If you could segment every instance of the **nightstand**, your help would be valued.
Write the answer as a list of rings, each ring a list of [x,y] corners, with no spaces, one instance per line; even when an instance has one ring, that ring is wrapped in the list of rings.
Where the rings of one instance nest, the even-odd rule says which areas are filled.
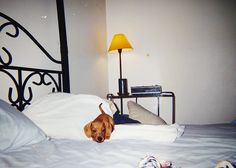
[[[135,98],[136,104],[137,102],[139,97],[140,98],[148,98],[152,97],[157,98],[157,114],[159,117],[160,111],[160,97],[168,97],[172,98],[172,123],[175,123],[175,94],[173,92],[167,91],[163,91],[163,92],[155,94],[135,94],[119,95],[107,94],[107,99],[110,100],[116,99],[120,99],[120,111],[122,115],[123,113],[123,99],[128,98]]]

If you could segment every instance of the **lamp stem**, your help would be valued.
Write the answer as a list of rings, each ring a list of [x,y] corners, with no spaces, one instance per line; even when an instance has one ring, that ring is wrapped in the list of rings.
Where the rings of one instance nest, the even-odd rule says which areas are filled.
[[[119,59],[120,73],[120,79],[122,79],[122,68],[121,57],[122,49],[118,49],[119,55]]]

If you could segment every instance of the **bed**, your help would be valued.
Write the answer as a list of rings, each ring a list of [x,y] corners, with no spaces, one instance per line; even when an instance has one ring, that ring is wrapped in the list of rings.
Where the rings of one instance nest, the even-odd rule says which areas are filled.
[[[112,167],[117,168],[156,167],[160,167],[159,163],[170,163],[171,167],[180,168],[213,168],[219,160],[227,160],[232,163],[236,163],[236,125],[231,123],[204,125],[180,125],[176,123],[169,125],[161,125],[123,122],[117,124],[111,138],[103,143],[97,143],[86,138],[82,130],[83,125],[97,116],[97,105],[102,102],[106,112],[114,116],[115,112],[111,109],[111,103],[95,95],[78,95],[69,93],[68,72],[65,67],[58,71],[53,70],[37,69],[30,67],[16,67],[11,65],[13,59],[11,53],[5,46],[1,48],[8,56],[8,61],[4,61],[0,56],[0,73],[3,73],[13,80],[15,88],[10,87],[8,93],[8,101],[0,100],[0,167],[5,168],[19,168],[23,167],[32,168],[80,168],[78,167],[89,168],[100,167],[105,168]],[[0,16],[7,20],[0,27],[0,31],[5,33],[13,38],[17,37],[19,29],[28,34],[30,33],[21,26],[21,25],[1,12]],[[44,95],[33,101],[33,92],[30,86],[26,84],[33,75],[39,76],[39,81],[32,83],[36,85],[52,85],[51,92],[58,92]],[[14,34],[2,30],[10,25],[16,29]],[[54,62],[67,67],[68,60]],[[26,70],[28,75],[23,81],[21,73],[25,73]],[[17,71],[19,76],[10,75],[13,70]],[[13,98],[13,91],[16,91],[17,99]],[[45,77],[51,80],[51,82],[46,81]],[[30,39],[35,40],[31,34]],[[41,44],[36,44],[41,48]]]

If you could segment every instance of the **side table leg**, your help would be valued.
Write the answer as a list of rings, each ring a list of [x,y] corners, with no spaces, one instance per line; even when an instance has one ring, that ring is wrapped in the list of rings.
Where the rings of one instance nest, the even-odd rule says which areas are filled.
[[[160,116],[160,101],[158,96],[157,99],[157,115]]]
[[[172,102],[172,124],[176,123],[175,122],[175,95],[173,93]]]
[[[120,105],[121,115],[123,115],[123,98],[121,96],[120,101]]]

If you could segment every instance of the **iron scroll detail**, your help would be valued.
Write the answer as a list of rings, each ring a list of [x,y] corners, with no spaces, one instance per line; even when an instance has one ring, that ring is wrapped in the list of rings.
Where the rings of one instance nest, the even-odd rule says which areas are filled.
[[[10,22],[8,22],[5,23],[0,26],[0,34],[2,30],[6,27],[10,25],[12,25],[15,29],[15,34],[12,34],[8,32],[6,32],[6,36],[7,35],[11,37],[14,38],[18,37],[19,33],[19,29],[23,31],[38,47],[51,61],[58,64],[62,64],[62,62],[57,60],[53,58],[39,42],[34,38],[32,34],[27,31],[24,27],[14,20],[8,16],[0,12],[0,16],[4,18]],[[4,48],[3,46],[2,49]],[[1,54],[0,57],[1,59]],[[8,52],[9,54],[9,51]]]
[[[0,52],[0,71],[8,77],[13,85],[13,86],[8,88],[8,98],[9,102],[19,110],[23,111],[26,106],[30,104],[30,103],[33,98],[33,90],[32,86],[39,86],[43,85],[46,86],[50,86],[52,92],[58,92],[62,91],[62,86],[63,74],[62,70],[53,70],[33,68],[14,66],[12,64],[13,57],[10,51],[4,46],[2,46]],[[17,22],[8,16],[0,12],[1,17],[8,20],[0,26],[0,34],[5,30],[7,36],[14,38],[18,38],[20,30],[24,32],[52,62],[62,65],[62,61],[59,61],[53,58],[42,46],[26,29]],[[10,32],[5,29],[10,26],[14,27],[13,28],[14,32]],[[3,58],[1,55],[2,52],[7,56]]]

